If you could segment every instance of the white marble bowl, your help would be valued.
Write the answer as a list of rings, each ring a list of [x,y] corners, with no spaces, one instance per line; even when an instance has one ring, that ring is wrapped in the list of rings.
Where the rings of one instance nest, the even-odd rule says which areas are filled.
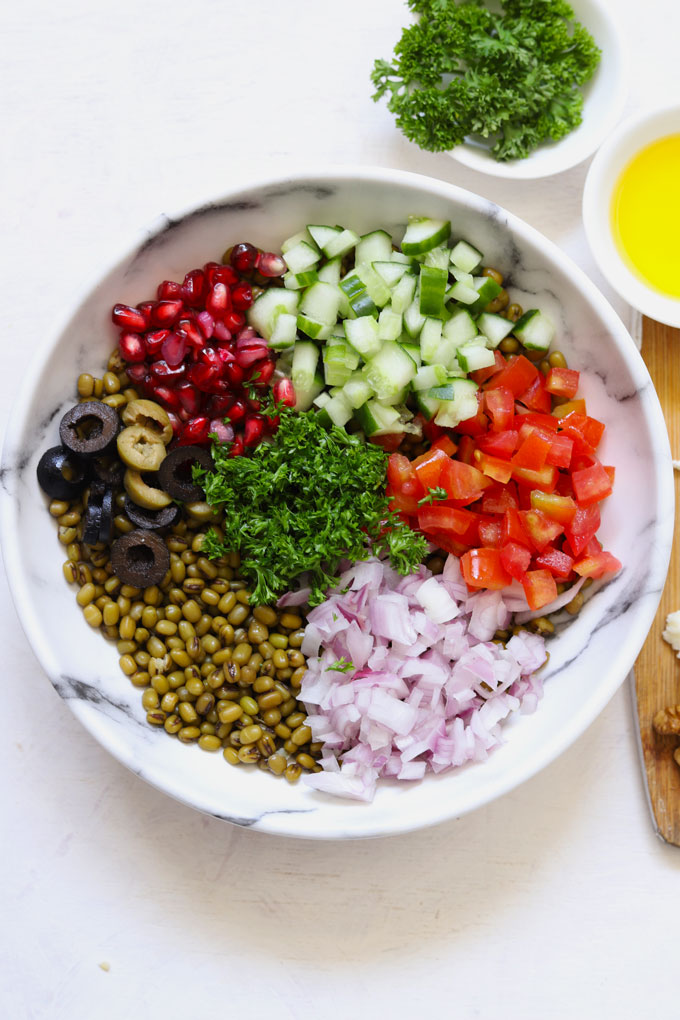
[[[615,127],[623,115],[628,92],[628,61],[626,47],[613,4],[605,0],[570,0],[576,19],[588,29],[602,51],[602,57],[593,77],[583,89],[584,99],[582,123],[560,141],[543,143],[526,158],[504,162],[495,160],[484,140],[477,141],[470,139],[450,151],[449,155],[458,162],[479,172],[498,177],[519,180],[537,179],[563,172],[584,161],[594,153]]]
[[[626,119],[611,136],[596,155],[587,174],[583,197],[583,220],[588,241],[597,264],[612,287],[630,304],[651,318],[674,327],[680,327],[680,299],[666,295],[655,289],[634,270],[621,252],[614,238],[612,223],[612,197],[621,174],[632,159],[649,145],[666,137],[680,133],[680,101],[672,104],[644,111]],[[676,202],[678,197],[672,196],[671,201]]]
[[[559,249],[517,218],[479,197],[442,182],[390,169],[338,168],[275,180],[233,193],[172,219],[129,252],[77,303],[69,321],[35,355],[10,418],[3,456],[1,518],[3,555],[17,610],[28,638],[47,675],[83,725],[120,761],[157,788],[204,812],[260,831],[314,838],[348,838],[403,832],[457,816],[488,802],[527,779],[567,748],[596,717],[628,674],[652,622],[667,569],[673,518],[672,470],[668,440],[656,395],[642,360],[620,320],[588,279]],[[329,798],[256,771],[230,767],[220,758],[173,740],[146,725],[139,693],[119,671],[116,648],[87,626],[60,569],[64,554],[34,475],[41,451],[56,442],[59,418],[73,400],[76,375],[85,370],[100,374],[117,337],[109,313],[114,301],[136,303],[153,295],[161,278],[181,279],[187,269],[219,256],[227,245],[244,238],[271,249],[307,222],[345,223],[360,231],[382,226],[398,237],[409,212],[450,217],[455,232],[479,245],[489,263],[508,274],[513,298],[548,311],[557,325],[558,343],[571,365],[582,371],[582,388],[591,412],[608,424],[602,457],[617,468],[615,493],[604,509],[601,538],[625,565],[615,580],[594,595],[580,614],[551,643],[544,698],[535,714],[514,719],[506,727],[507,742],[484,762],[411,784],[383,782],[372,805]]]

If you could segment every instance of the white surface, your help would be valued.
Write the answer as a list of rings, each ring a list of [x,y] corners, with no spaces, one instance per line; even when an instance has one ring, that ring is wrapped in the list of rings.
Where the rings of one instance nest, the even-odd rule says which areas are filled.
[[[476,171],[517,181],[533,179],[560,173],[570,169],[592,155],[618,123],[626,106],[629,84],[629,58],[627,42],[619,24],[616,5],[610,0],[572,0],[571,4],[577,20],[589,30],[601,50],[609,55],[609,60],[601,60],[592,78],[584,90],[583,121],[577,128],[557,143],[543,143],[525,159],[500,162],[495,160],[483,140],[465,143],[452,150],[450,155],[463,165]]]
[[[583,218],[589,246],[601,270],[611,285],[635,307],[652,318],[675,327],[680,327],[680,299],[666,296],[648,285],[640,275],[633,271],[627,259],[622,258],[611,228],[611,200],[621,174],[634,157],[648,146],[668,136],[680,133],[680,103],[652,109],[626,119],[611,136],[593,159],[584,185]]]
[[[676,975],[680,850],[665,847],[653,837],[639,774],[628,691],[623,688],[579,742],[536,778],[505,798],[467,817],[432,830],[377,842],[329,845],[291,842],[209,821],[161,796],[115,762],[86,734],[44,678],[19,630],[3,580],[4,659],[2,769],[3,868],[0,914],[0,1015],[17,1020],[185,1016],[189,1011],[215,1017],[238,1011],[253,1017],[366,1016],[369,996],[373,1013],[400,1018],[436,1010],[455,1017],[534,1018],[677,1016],[680,1002]],[[121,1],[114,9],[72,0],[54,6],[43,1],[12,6],[4,18],[2,194],[4,216],[1,403],[5,415],[24,361],[89,276],[157,214],[218,192],[264,164],[267,171],[313,146],[315,159],[393,165],[442,177],[502,203],[559,242],[601,284],[585,244],[579,211],[586,166],[532,185],[497,181],[459,168],[446,157],[420,153],[398,136],[384,107],[371,104],[367,79],[373,56],[388,56],[406,13],[395,0],[351,1],[313,16],[304,0],[252,5]],[[611,0],[638,58],[631,84],[631,111],[668,93],[676,74],[680,8],[662,0],[649,0],[645,25],[664,26],[657,36],[640,28],[637,3]]]

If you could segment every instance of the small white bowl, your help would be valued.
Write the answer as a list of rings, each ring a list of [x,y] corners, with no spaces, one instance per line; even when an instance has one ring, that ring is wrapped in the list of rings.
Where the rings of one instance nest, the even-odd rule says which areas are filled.
[[[458,162],[479,172],[498,177],[520,180],[536,179],[566,171],[591,156],[615,127],[623,115],[628,92],[627,56],[626,47],[616,17],[616,11],[609,8],[603,0],[571,0],[575,18],[589,30],[602,52],[601,60],[592,79],[584,88],[583,120],[579,126],[558,142],[544,143],[525,159],[502,162],[496,161],[483,143],[470,140],[450,151],[449,155]]]
[[[675,104],[636,115],[626,120],[605,143],[593,161],[585,182],[583,202],[583,217],[586,235],[594,257],[601,271],[613,288],[631,305],[649,317],[671,326],[680,327],[680,299],[664,295],[646,283],[628,267],[616,244],[612,233],[611,216],[612,195],[620,174],[634,156],[648,145],[668,135],[680,133],[680,102]],[[677,197],[669,196],[669,201],[676,201]]]

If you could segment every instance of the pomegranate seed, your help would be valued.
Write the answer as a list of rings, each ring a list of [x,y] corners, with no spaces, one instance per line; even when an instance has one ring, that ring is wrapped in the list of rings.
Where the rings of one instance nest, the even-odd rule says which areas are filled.
[[[229,312],[230,304],[230,294],[227,286],[223,283],[218,282],[213,285],[206,298],[206,310],[216,318],[223,318]]]
[[[199,416],[191,419],[183,425],[179,439],[180,445],[194,445],[207,443],[209,439],[210,425],[210,419],[206,416]]]
[[[249,273],[255,268],[258,251],[253,245],[247,242],[242,242],[237,244],[232,248],[230,256],[230,264],[240,273]]]
[[[244,429],[244,442],[245,446],[255,446],[259,444],[264,432],[264,422],[261,416],[254,414],[246,419]]]
[[[155,398],[175,411],[179,409],[180,405],[179,399],[174,389],[161,384],[158,384],[151,387],[151,392]]]
[[[203,270],[207,286],[211,288],[216,281],[215,272],[222,268],[221,264],[213,261],[214,262],[209,262],[204,265]]]
[[[215,330],[215,321],[208,311],[202,311],[198,313],[197,318],[198,324],[205,339],[209,339],[212,337]]]
[[[261,275],[269,278],[282,276],[286,272],[287,267],[283,258],[275,253],[268,252],[260,254],[257,263],[257,268]]]
[[[253,397],[247,398],[247,406],[249,411],[256,412],[260,411],[262,405],[260,400]]]
[[[265,431],[271,434],[276,431],[280,423],[280,416],[267,416],[265,419]]]
[[[205,339],[201,330],[198,326],[192,319],[182,318],[178,324],[177,331],[183,334],[188,344],[193,348],[200,350],[205,344]]]
[[[206,287],[206,278],[204,272],[199,269],[195,269],[187,273],[181,288],[181,296],[186,304],[193,307],[199,307],[202,303],[204,298]]]
[[[127,305],[119,304],[115,304],[112,310],[112,320],[114,324],[132,332],[136,332],[145,330],[147,323],[144,313],[137,309]]]
[[[190,416],[195,416],[201,408],[201,396],[198,390],[194,386],[187,382],[185,382],[176,387],[175,391],[184,411],[188,412]]]
[[[295,393],[291,379],[283,378],[278,381],[273,388],[273,394],[275,403],[282,404],[287,407],[294,407],[296,400]]]
[[[125,332],[121,334],[119,342],[119,349],[122,357],[125,361],[133,363],[140,363],[144,361],[146,356],[146,349],[143,340],[137,333],[129,332]]]
[[[168,410],[167,412],[170,423],[173,429],[174,436],[178,437],[181,430],[182,424],[180,420],[176,414],[172,411]]]
[[[211,419],[209,431],[216,434],[220,442],[224,443],[228,443],[232,441],[234,437],[234,431],[231,425],[225,424],[220,418]]]
[[[242,311],[248,309],[252,304],[253,300],[252,295],[252,290],[249,284],[243,281],[233,288],[231,294],[232,305],[235,310]]]
[[[219,321],[215,321],[214,330],[214,336],[219,342],[230,341],[232,338],[232,333],[223,322],[218,320]]]
[[[248,340],[257,337],[256,331],[250,326],[245,326],[238,334],[236,338],[237,342],[242,341]]]
[[[181,364],[186,354],[187,346],[185,336],[177,332],[172,332],[165,340],[162,345],[161,352],[163,357],[171,367],[176,367]]]
[[[207,365],[198,362],[190,366],[187,373],[187,379],[200,390],[204,392],[209,392],[209,388],[215,382],[219,381],[219,371]]]
[[[244,381],[245,374],[242,368],[235,362],[226,365],[224,371],[224,376],[232,387],[240,387]]]
[[[157,302],[149,301],[139,303],[136,307],[141,312],[145,319],[146,327],[147,330],[152,325],[152,312],[156,305]]]
[[[145,334],[144,338],[144,342],[148,356],[155,358],[160,352],[162,345],[166,338],[170,335],[170,331],[166,329],[151,331]]]
[[[171,326],[177,319],[183,308],[183,302],[177,299],[170,301],[160,301],[152,310],[151,314],[153,322],[159,326]]]
[[[218,417],[223,418],[227,415],[234,402],[234,397],[230,394],[228,395],[215,395],[211,397],[208,403],[207,412],[213,417]]]
[[[233,424],[240,421],[246,416],[246,405],[242,399],[237,399],[229,409],[226,415]]]
[[[250,367],[257,362],[262,360],[267,357],[268,352],[268,348],[265,342],[259,340],[255,341],[251,340],[246,342],[246,344],[237,346],[236,359],[239,366],[245,369]]]
[[[236,435],[229,451],[229,456],[232,457],[240,456],[244,454],[244,444],[243,439],[240,435]]]
[[[225,346],[216,348],[217,354],[220,360],[224,364],[233,363],[235,360],[235,356],[233,352],[230,348]]]
[[[224,325],[233,333],[237,333],[245,326],[245,317],[241,312],[233,311],[228,311],[223,317]]]
[[[166,280],[161,283],[157,289],[157,301],[163,301],[177,299],[182,297],[182,286],[177,282]]]
[[[254,380],[255,384],[258,386],[263,386],[269,383],[275,370],[275,365],[272,360],[268,360],[263,364],[258,366],[258,371]]]
[[[164,380],[180,380],[185,376],[186,368],[183,364],[176,366],[171,366],[164,359],[160,359],[153,362],[150,367],[151,374],[154,378]]]
[[[239,277],[231,267],[227,265],[220,265],[219,268],[214,271],[214,282],[221,282],[231,288],[235,286],[239,283]]]
[[[138,363],[134,364],[131,364],[125,369],[131,381],[136,385],[141,385],[149,380],[147,364]]]

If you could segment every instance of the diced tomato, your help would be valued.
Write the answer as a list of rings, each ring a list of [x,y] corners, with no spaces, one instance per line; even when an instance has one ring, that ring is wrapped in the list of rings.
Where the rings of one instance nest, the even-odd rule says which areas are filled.
[[[456,432],[473,437],[483,435],[488,431],[489,421],[483,410],[483,399],[481,391],[477,394],[478,400],[478,410],[476,415],[460,423],[456,427]]]
[[[501,546],[500,554],[503,567],[512,577],[520,581],[522,580],[531,562],[531,553],[527,547],[515,542],[508,542]]]
[[[557,469],[553,466],[547,464],[541,469],[537,471],[519,466],[513,466],[512,474],[516,481],[522,486],[527,486],[530,488],[536,488],[546,492],[553,492],[557,483],[558,473]]]
[[[610,495],[612,491],[612,483],[609,475],[600,462],[594,464],[582,470],[573,471],[571,475],[575,496],[580,506],[585,507],[598,502]]]
[[[401,491],[394,491],[388,486],[386,490],[387,497],[390,501],[390,509],[397,513],[408,514],[413,514],[417,513],[419,509],[418,503],[419,495],[409,495]]]
[[[546,377],[545,383],[545,387],[548,392],[555,396],[566,398],[570,400],[575,397],[578,389],[580,372],[571,369],[556,367],[551,367]]]
[[[433,418],[429,421],[423,418],[422,419],[422,429],[425,436],[431,443],[442,436],[447,434],[446,430],[441,426],[437,425]],[[423,416],[418,415],[415,420],[417,420]]]
[[[511,508],[505,511],[503,516],[502,531],[502,539],[503,543],[514,543],[522,545],[528,548],[532,546],[531,540],[523,527],[521,519],[518,511]]]
[[[555,490],[557,495],[573,498],[574,494],[570,475],[561,472],[558,477],[558,481]]]
[[[531,410],[541,413],[549,413],[551,409],[552,403],[550,394],[546,390],[542,374],[540,372],[529,386],[526,391],[518,396],[518,402],[522,404]]]
[[[442,532],[432,532],[427,535],[431,540],[439,548],[446,552],[451,553],[460,558],[470,547],[470,544],[458,539],[454,537],[452,533]]]
[[[462,534],[468,528],[469,518],[475,518],[472,514],[457,508],[434,503],[436,504],[421,506],[417,512],[418,526],[424,531],[452,531],[458,534]]]
[[[586,441],[596,450],[605,431],[605,425],[598,420],[590,416],[586,416],[586,420],[583,429],[583,434]]]
[[[551,444],[536,431],[532,431],[523,441],[512,458],[512,465],[535,471],[541,471],[545,465]]]
[[[480,519],[478,526],[479,541],[486,547],[493,548],[499,548],[501,545],[501,533],[502,529],[500,520],[490,520]]]
[[[509,460],[518,445],[519,434],[513,430],[506,430],[498,432],[489,432],[485,435],[478,438],[476,442],[478,448],[484,452],[501,458]]]
[[[586,404],[584,399],[580,398],[565,402],[554,407],[552,412],[554,417],[561,419],[572,413],[576,413],[585,416],[586,414]]]
[[[394,452],[389,458],[387,468],[387,477],[388,483],[395,491],[401,491],[408,482],[415,486],[414,492],[419,486],[412,462],[405,456]]]
[[[557,537],[563,533],[564,529],[560,523],[549,518],[539,510],[518,511],[522,526],[528,535],[535,549],[540,552]]]
[[[494,350],[494,364],[485,368],[470,373],[470,377],[479,385],[481,385],[492,376],[504,369],[506,364],[506,360],[500,351]]]
[[[550,414],[543,414],[535,412],[526,412],[528,413],[516,415],[514,421],[513,428],[519,430],[525,425],[530,425],[556,433],[561,423]]]
[[[471,437],[463,434],[460,438],[456,459],[467,464],[473,464],[474,460],[474,453],[476,448],[474,439]]]
[[[483,385],[485,389],[506,388],[510,390],[515,398],[525,392],[538,375],[538,369],[523,355],[516,355],[509,358],[504,368]]]
[[[438,450],[442,450],[447,456],[451,457],[457,452],[457,445],[449,435],[442,435],[431,444],[431,450],[437,449]]]
[[[517,509],[519,505],[516,484],[511,481],[504,485],[499,483],[492,486],[484,492],[481,501],[481,508],[483,512],[491,514],[503,514],[507,509],[512,508]]]
[[[430,488],[438,487],[442,469],[444,464],[451,460],[444,451],[440,449],[432,449],[411,461],[413,468],[422,487],[425,493]]]
[[[600,512],[596,503],[586,508],[579,508],[570,523],[565,526],[565,533],[571,552],[578,557],[585,549],[591,539],[595,536],[600,524]]]
[[[582,556],[593,556],[599,554],[603,549],[602,543],[599,540],[595,534],[588,542],[582,552]]]
[[[461,568],[464,580],[471,587],[498,590],[503,588],[511,583],[511,578],[503,566],[499,549],[485,548],[469,549],[461,558]]]
[[[526,440],[531,433],[535,433],[550,444],[546,459],[546,463],[559,468],[569,468],[571,461],[573,449],[573,440],[564,434],[549,430],[541,426],[528,422],[522,424],[519,431],[520,442]]]
[[[577,505],[571,497],[547,493],[534,489],[531,493],[531,504],[532,508],[540,510],[549,518],[563,524],[569,523],[573,518],[577,509]]]
[[[553,602],[557,597],[557,591],[555,579],[548,569],[544,569],[527,571],[522,580],[522,584],[530,609],[537,610]]]
[[[484,393],[484,404],[486,411],[490,417],[492,430],[498,432],[502,432],[510,428],[515,415],[515,405],[513,393],[506,386],[488,390]]]
[[[605,471],[609,477],[612,487],[613,487],[615,480],[615,476],[616,470],[614,466],[603,466]]]
[[[450,458],[442,467],[439,483],[446,491],[450,499],[458,501],[460,505],[468,505],[480,497],[484,490],[492,484],[491,480],[475,467]]]
[[[370,437],[370,442],[380,447],[387,453],[391,453],[397,450],[400,446],[404,438],[404,433],[392,433]]]
[[[478,450],[475,455],[475,462],[485,475],[497,482],[504,484],[510,481],[512,473],[512,466],[510,461],[496,457]]]
[[[619,571],[622,565],[619,560],[606,550],[592,555],[588,555],[576,561],[573,568],[576,573],[585,577],[599,578],[609,573],[615,573]]]
[[[548,546],[539,554],[534,558],[535,567],[548,569],[554,576],[564,580],[571,574],[575,559],[566,553],[551,546]]]

